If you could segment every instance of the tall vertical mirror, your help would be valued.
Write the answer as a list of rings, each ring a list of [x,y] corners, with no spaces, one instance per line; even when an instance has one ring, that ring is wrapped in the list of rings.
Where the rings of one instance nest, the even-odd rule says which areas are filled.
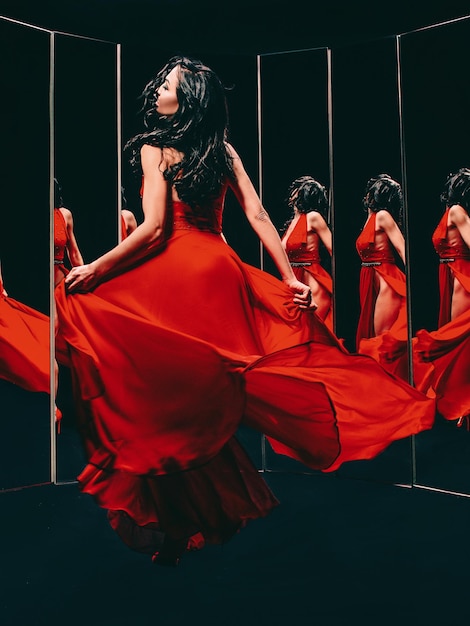
[[[2,418],[0,477],[0,490],[45,483],[50,480],[50,341],[49,305],[50,299],[49,263],[49,202],[50,188],[49,165],[50,161],[49,136],[50,32],[0,17],[0,52],[2,60],[0,72],[2,89],[0,125],[2,149],[1,179],[2,193],[2,227],[0,231],[0,258],[2,283],[0,287],[0,402]]]
[[[118,108],[118,46],[113,43],[88,39],[54,32],[54,172],[55,182],[54,215],[54,282],[57,286],[72,265],[90,262],[117,244],[119,230],[119,162],[120,158]],[[71,375],[60,349],[60,334],[56,338],[56,352],[59,369],[57,395],[57,406],[62,415],[57,427],[56,446],[57,482],[74,480],[82,468],[84,460],[73,399]]]
[[[336,332],[350,351],[369,355],[379,361],[385,369],[408,381],[409,371],[407,308],[406,216],[403,210],[403,187],[401,159],[397,49],[396,37],[336,48],[332,55],[334,170],[334,233]],[[407,485],[411,485],[411,439],[396,441],[375,459],[346,464],[337,472],[340,476]]]
[[[258,61],[259,66],[260,162],[262,200],[281,236],[290,260],[299,279],[310,284],[319,307],[318,312],[329,326],[333,329],[334,305],[332,242],[332,184],[330,51],[324,47],[293,52],[262,55]],[[263,440],[263,468],[272,471],[305,471],[304,466],[288,458],[274,454],[268,442]],[[278,275],[270,258],[262,252],[262,267],[269,272]],[[321,225],[315,230],[310,227],[311,219],[316,219]],[[307,237],[309,252],[306,258]]]
[[[417,387],[437,397],[438,414],[433,429],[416,436],[416,485],[470,495],[470,433],[468,416],[470,412],[470,227],[470,172],[457,174],[461,168],[470,168],[470,157],[467,144],[470,131],[470,82],[468,72],[470,57],[468,42],[470,35],[470,17],[405,34],[399,37],[402,81],[404,145],[410,248],[410,285],[413,340],[414,381]]]

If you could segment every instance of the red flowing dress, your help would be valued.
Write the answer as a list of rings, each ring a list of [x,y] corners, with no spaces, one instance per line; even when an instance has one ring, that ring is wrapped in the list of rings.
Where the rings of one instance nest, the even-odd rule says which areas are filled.
[[[356,335],[356,348],[360,353],[370,355],[381,363],[384,368],[408,381],[407,337],[406,276],[397,266],[392,245],[386,237],[380,246],[376,240],[376,213],[372,213],[366,223],[364,228],[356,241],[356,248],[362,262],[361,269],[359,290],[361,310]],[[397,316],[390,329],[376,337],[374,326],[374,315],[378,291],[376,274],[380,275],[400,298],[400,306]]]
[[[92,293],[67,295],[63,281],[55,291],[61,331],[68,345],[88,464],[79,477],[80,488],[108,510],[125,512],[141,528],[159,528],[177,538],[201,532],[209,542],[223,541],[247,521],[266,514],[277,502],[233,436],[242,422],[266,434],[275,450],[299,460],[313,468],[331,471],[347,460],[372,458],[395,440],[431,427],[434,419],[434,402],[396,377],[388,374],[372,358],[349,354],[313,312],[303,311],[292,302],[292,293],[279,279],[242,262],[221,236],[223,198],[205,215],[182,202],[168,201],[167,221],[173,230],[153,256],[126,272],[100,284]]]
[[[454,420],[470,414],[470,309],[451,320],[451,306],[454,277],[459,281],[466,291],[470,293],[470,250],[455,226],[449,234],[448,217],[449,209],[447,209],[433,234],[433,244],[440,260],[439,273],[440,306],[439,315],[439,328],[435,331],[429,332],[423,329],[418,331],[414,343],[414,350],[421,362],[429,364],[429,371],[417,381],[417,387],[424,392],[436,395],[438,412],[447,420]]]
[[[301,214],[293,230],[288,237],[286,241],[286,251],[294,273],[297,279],[306,284],[306,279],[305,274],[311,275],[323,288],[328,294],[332,303],[333,286],[331,275],[320,265],[320,253],[318,247],[314,247],[308,246],[307,239],[307,218],[306,214]],[[333,330],[333,311],[331,305],[324,322],[330,330]]]
[[[49,317],[38,311],[9,297],[3,295],[3,285],[0,279],[0,377],[29,391],[50,393],[50,343],[49,336],[50,332]]]
[[[68,241],[67,225],[64,216],[59,208],[54,208],[54,260],[55,280],[55,284],[57,284],[61,274],[65,277],[68,273],[69,270],[64,266],[65,252]]]

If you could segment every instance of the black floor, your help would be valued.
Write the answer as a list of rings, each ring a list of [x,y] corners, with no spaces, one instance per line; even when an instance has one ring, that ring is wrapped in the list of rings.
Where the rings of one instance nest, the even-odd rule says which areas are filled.
[[[148,557],[132,552],[122,545],[108,525],[104,512],[87,496],[79,493],[75,484],[29,488],[0,495],[0,517],[2,525],[0,625],[107,626],[199,626],[330,625],[469,626],[470,612],[468,573],[470,566],[470,499],[421,490],[334,477],[270,473],[265,477],[282,503],[269,517],[252,523],[224,547],[214,546],[186,555],[177,569],[155,567]]]

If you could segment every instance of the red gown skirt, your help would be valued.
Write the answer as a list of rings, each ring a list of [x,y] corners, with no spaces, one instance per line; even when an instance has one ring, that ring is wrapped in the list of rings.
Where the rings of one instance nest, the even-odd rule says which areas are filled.
[[[451,264],[441,264],[439,268],[440,300],[440,322],[445,322],[436,331],[419,330],[413,342],[414,356],[418,366],[415,378],[418,389],[436,398],[438,411],[446,420],[455,420],[470,414],[470,310],[449,321],[451,308],[453,279],[455,275],[466,291],[470,292],[469,260],[457,259]]]
[[[403,272],[393,263],[382,262],[376,266],[362,267],[360,277],[360,292],[361,310],[356,339],[358,352],[371,356],[381,363],[384,369],[408,381],[409,374],[407,349],[408,343],[406,292],[406,278]],[[400,306],[397,317],[389,330],[376,336],[374,329],[374,315],[376,300],[378,294],[374,285],[375,271],[380,275],[400,298]]]
[[[208,541],[223,541],[248,520],[266,514],[277,502],[233,437],[242,422],[268,435],[274,449],[319,470],[332,471],[348,460],[372,458],[395,440],[431,427],[434,417],[434,402],[396,377],[388,374],[371,357],[350,355],[314,313],[300,310],[292,301],[292,293],[276,278],[243,263],[219,235],[190,228],[175,231],[163,249],[140,265],[85,294],[67,295],[63,282],[55,289],[61,336],[68,345],[83,438],[89,462],[79,478],[82,490],[93,495],[101,506],[114,511],[125,511],[140,527],[155,524],[164,531],[180,537],[202,532]]]

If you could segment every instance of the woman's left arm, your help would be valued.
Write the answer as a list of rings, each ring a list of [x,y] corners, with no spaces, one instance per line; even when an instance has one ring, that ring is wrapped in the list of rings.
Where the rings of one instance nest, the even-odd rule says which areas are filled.
[[[376,225],[384,231],[405,265],[406,265],[405,246],[405,241],[403,235],[395,221],[389,212],[385,210],[379,210],[376,215]]]

